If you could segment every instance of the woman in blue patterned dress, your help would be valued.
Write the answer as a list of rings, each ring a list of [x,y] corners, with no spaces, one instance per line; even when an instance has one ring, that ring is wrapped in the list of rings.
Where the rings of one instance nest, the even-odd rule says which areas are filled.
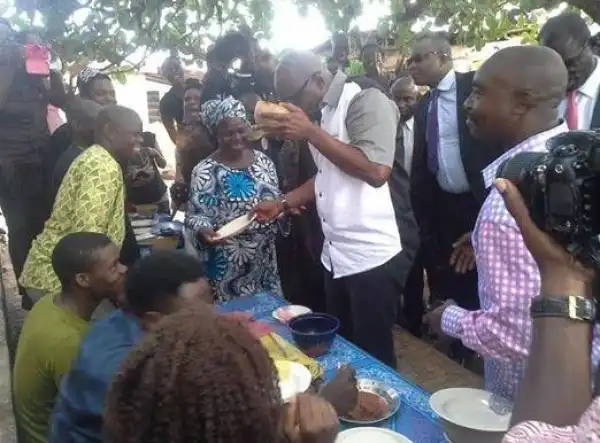
[[[253,222],[247,230],[227,240],[218,240],[215,231],[232,220],[248,213],[260,201],[279,198],[280,193],[274,164],[265,154],[251,148],[245,138],[249,128],[244,106],[232,97],[221,100],[212,100],[205,103],[201,110],[202,119],[217,140],[217,150],[194,168],[191,179],[189,200],[185,223],[187,228],[194,234],[197,249],[206,266],[206,273],[218,301],[226,301],[236,297],[250,295],[265,291],[281,296],[280,281],[278,275],[275,248],[275,238],[277,234],[277,224]]]

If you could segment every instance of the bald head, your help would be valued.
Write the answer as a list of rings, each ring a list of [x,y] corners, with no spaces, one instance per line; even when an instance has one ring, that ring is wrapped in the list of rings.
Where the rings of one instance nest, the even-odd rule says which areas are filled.
[[[479,139],[496,143],[508,149],[536,134],[556,126],[558,119],[557,107],[565,96],[567,84],[567,72],[559,55],[551,49],[537,46],[517,46],[500,50],[487,60],[477,72],[474,79],[472,92],[464,103],[464,107],[467,113],[467,124],[473,136]]]
[[[72,132],[72,142],[76,145],[82,148],[87,147],[94,143],[94,132],[97,120],[103,107],[94,101],[87,99],[83,99],[80,97],[75,97],[69,103],[67,115]]]
[[[411,89],[416,91],[417,88],[415,83],[412,77],[410,76],[403,76],[398,78],[393,82],[393,83],[391,87],[391,91],[397,90],[404,89]]]
[[[135,111],[129,108],[117,105],[110,105],[101,109],[97,118],[97,124],[98,128],[102,128],[108,125],[120,127],[124,128],[141,125],[141,119]]]
[[[113,154],[118,160],[127,160],[141,144],[142,122],[136,112],[131,109],[117,105],[111,105],[103,108],[98,115],[96,127],[96,141]]]
[[[289,51],[283,55],[275,71],[275,90],[278,96],[282,100],[292,102],[309,113],[316,111],[331,82],[332,76],[323,60],[315,54],[309,51]]]
[[[283,98],[291,96],[294,92],[298,91],[311,76],[317,73],[321,73],[327,70],[325,65],[319,56],[309,51],[288,51],[281,59],[276,68],[275,77],[275,88],[279,95]]]
[[[390,94],[398,107],[403,121],[409,120],[413,116],[415,107],[418,99],[418,90],[414,81],[411,76],[404,76],[397,79],[392,85],[390,89]]]
[[[528,99],[530,105],[535,106],[543,103],[556,108],[565,96],[568,80],[568,73],[560,56],[554,50],[539,46],[516,46],[503,49],[494,54],[482,65],[477,74],[476,78],[494,78],[498,83],[503,83],[513,91],[519,93]]]
[[[70,104],[68,109],[67,116],[69,121],[83,121],[81,120],[90,121],[95,121],[99,114],[102,109],[102,106],[95,102],[89,99],[85,99],[80,97],[74,97]]]

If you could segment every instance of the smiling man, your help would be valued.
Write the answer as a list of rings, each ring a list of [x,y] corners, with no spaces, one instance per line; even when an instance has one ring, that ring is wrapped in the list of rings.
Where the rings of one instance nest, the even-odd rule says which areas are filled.
[[[333,75],[315,54],[308,52],[290,52],[281,59],[274,76],[277,95],[286,103],[289,113],[265,116],[264,130],[270,135],[284,139],[306,141],[317,167],[315,176],[276,202],[261,202],[254,210],[261,219],[272,219],[287,211],[300,208],[315,200],[325,239],[321,257],[325,272],[327,311],[341,320],[340,333],[390,366],[395,364],[392,328],[396,319],[397,301],[412,261],[400,252],[402,248],[388,181],[393,167],[399,113],[396,105],[375,87],[363,89],[339,70]]]
[[[540,278],[537,264],[527,249],[517,224],[506,208],[498,190],[492,187],[479,214],[472,237],[479,276],[478,293],[482,309],[469,311],[449,302],[429,314],[428,319],[431,328],[441,333],[460,339],[464,345],[483,356],[485,361],[485,388],[512,401],[524,373],[528,349],[531,339],[531,322],[529,314],[531,299],[540,294]],[[546,142],[555,135],[568,131],[568,126],[557,118],[557,110],[567,86],[567,72],[558,54],[545,47],[521,46],[501,50],[484,63],[475,76],[473,91],[465,103],[468,127],[478,139],[500,141],[505,153],[483,170],[483,177],[486,187],[491,188],[500,163],[522,152],[543,152],[547,150]]]
[[[539,32],[539,41],[541,45],[546,46],[556,51],[561,56],[569,74],[569,79],[567,89],[567,96],[559,108],[559,116],[564,117],[570,129],[586,130],[600,127],[600,102],[598,98],[600,91],[600,58],[593,53],[590,28],[578,13],[564,13],[548,20]]]

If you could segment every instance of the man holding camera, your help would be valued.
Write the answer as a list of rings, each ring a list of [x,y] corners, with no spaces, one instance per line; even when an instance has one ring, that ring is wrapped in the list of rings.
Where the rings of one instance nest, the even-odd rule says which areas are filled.
[[[527,249],[518,226],[505,207],[501,195],[492,188],[480,212],[472,237],[479,275],[478,293],[482,309],[474,311],[463,310],[451,300],[429,314],[426,320],[433,331],[463,340],[463,345],[484,356],[486,389],[512,400],[523,376],[528,348],[531,338],[531,325],[529,310],[532,298],[540,293],[540,276],[537,265]],[[568,130],[567,125],[557,119],[557,109],[563,99],[567,84],[567,71],[558,54],[548,48],[523,46],[504,49],[493,55],[475,75],[473,91],[465,103],[470,131],[479,139],[500,141],[506,152],[482,171],[486,186],[490,188],[501,163],[521,152],[545,152],[548,139]]]
[[[522,234],[524,242],[540,270],[541,284],[539,295],[532,304],[532,337],[526,371],[519,389],[511,421],[514,426],[504,438],[503,443],[538,442],[568,443],[600,440],[600,397],[593,398],[592,381],[595,377],[596,390],[599,385],[599,372],[593,373],[590,349],[594,323],[593,317],[549,314],[543,312],[534,312],[534,306],[560,299],[571,302],[592,304],[591,284],[596,272],[585,268],[551,237],[540,230],[529,215],[528,209],[514,184],[505,179],[497,179],[495,185]]]

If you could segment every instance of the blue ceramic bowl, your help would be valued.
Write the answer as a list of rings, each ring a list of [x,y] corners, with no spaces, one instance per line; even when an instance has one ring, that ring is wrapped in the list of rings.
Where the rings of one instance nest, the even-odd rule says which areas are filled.
[[[331,346],[334,340],[340,324],[338,319],[330,315],[323,313],[308,313],[293,318],[288,324],[295,342],[298,347],[308,356],[312,358],[321,356],[327,353]]]

